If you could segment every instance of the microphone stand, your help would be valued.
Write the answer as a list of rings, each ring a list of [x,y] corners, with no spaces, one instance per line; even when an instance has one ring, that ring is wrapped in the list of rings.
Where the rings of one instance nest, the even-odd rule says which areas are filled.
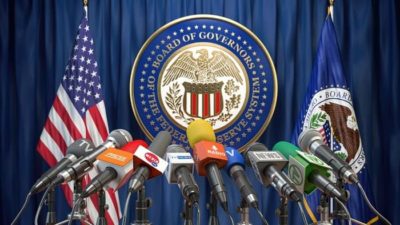
[[[53,187],[52,186],[47,194],[47,198],[46,201],[47,209],[48,209],[46,217],[46,225],[55,225],[56,223],[56,219],[55,202],[55,188]]]
[[[69,222],[69,218],[72,217],[72,220],[80,220],[82,224],[92,225],[89,221],[89,220],[84,210],[86,208],[86,204],[85,200],[80,201],[80,205],[77,210],[74,211],[73,214],[69,214],[67,219],[63,221],[56,224],[56,225],[60,225],[65,224]],[[84,178],[80,178],[75,181],[74,185],[73,200],[73,204],[71,205],[75,205],[78,200],[79,199],[82,192],[82,179]]]
[[[332,225],[332,223],[330,219],[329,204],[329,196],[328,196],[324,193],[322,193],[320,199],[320,204],[318,207],[318,211],[320,214],[320,221],[318,221],[318,225]]]
[[[184,220],[183,225],[193,225],[193,208],[191,203],[189,202],[191,201],[184,200],[184,204],[185,206],[184,210],[181,214],[181,216]]]
[[[239,206],[237,210],[240,214],[240,216],[241,220],[238,223],[238,225],[253,225],[250,223],[249,216],[249,206],[245,200],[245,199],[242,198],[241,202],[240,207]]]
[[[278,208],[275,210],[276,214],[279,218],[279,225],[288,225],[288,199],[285,197],[281,197],[280,200],[280,204]]]
[[[135,222],[131,225],[151,225],[151,222],[149,221],[147,213],[149,207],[150,208],[152,204],[152,203],[150,198],[146,198],[145,193],[145,187],[144,185],[138,190],[137,195],[137,197],[135,213]]]
[[[340,224],[345,225],[346,223],[347,215],[345,210],[334,201],[333,207],[333,217],[340,220]],[[343,193],[347,193],[345,194],[349,195],[349,193],[344,187],[344,183],[342,179],[337,179],[337,186],[340,190]],[[346,201],[342,201],[344,205],[345,204],[346,206],[347,201],[346,199]]]
[[[108,208],[107,204],[106,203],[105,191],[102,189],[98,192],[99,204],[99,215],[96,222],[96,225],[107,225],[107,222],[105,217],[105,213]]]
[[[210,196],[210,201],[207,205],[208,210],[209,208],[209,212],[210,212],[208,225],[219,225],[219,221],[217,215],[217,203],[218,203],[213,191],[211,191]]]

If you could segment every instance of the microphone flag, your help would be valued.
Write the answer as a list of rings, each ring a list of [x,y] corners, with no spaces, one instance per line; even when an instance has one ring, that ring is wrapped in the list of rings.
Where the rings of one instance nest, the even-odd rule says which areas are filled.
[[[325,143],[340,157],[350,164],[353,170],[358,173],[359,178],[362,185],[371,199],[372,195],[366,167],[366,159],[361,142],[361,138],[354,110],[350,91],[346,81],[339,48],[336,37],[336,33],[332,19],[329,14],[325,20],[322,29],[316,56],[313,66],[309,84],[305,99],[292,136],[292,143],[297,144],[297,140],[300,134],[303,130],[314,129],[320,132],[323,137]],[[346,185],[346,189],[350,191],[350,198],[347,203],[350,213],[352,217],[365,222],[370,220],[373,216],[363,199],[361,194],[356,185]],[[320,193],[315,192],[306,197],[315,214],[319,201]]]

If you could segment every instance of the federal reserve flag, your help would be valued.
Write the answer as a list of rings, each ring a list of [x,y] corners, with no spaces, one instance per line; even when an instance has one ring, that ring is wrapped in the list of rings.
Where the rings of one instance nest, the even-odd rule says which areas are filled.
[[[297,140],[300,133],[305,129],[314,129],[319,131],[323,137],[326,144],[340,157],[347,161],[358,175],[361,183],[369,196],[371,197],[367,171],[365,166],[366,160],[362,146],[360,133],[353,107],[351,95],[346,82],[338,44],[336,38],[336,34],[331,17],[327,16],[323,26],[319,42],[317,53],[312,72],[306,97],[292,137],[292,142],[297,144]],[[364,201],[361,194],[356,185],[347,185],[346,187],[350,192],[350,198],[347,205],[353,218],[366,222],[372,219],[373,215]],[[314,192],[307,197],[311,207],[315,213],[319,200],[319,195]]]

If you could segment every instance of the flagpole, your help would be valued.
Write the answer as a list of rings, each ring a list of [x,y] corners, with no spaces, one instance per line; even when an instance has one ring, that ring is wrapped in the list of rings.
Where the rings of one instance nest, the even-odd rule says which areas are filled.
[[[85,12],[87,18],[88,16],[88,0],[82,0],[82,2]]]

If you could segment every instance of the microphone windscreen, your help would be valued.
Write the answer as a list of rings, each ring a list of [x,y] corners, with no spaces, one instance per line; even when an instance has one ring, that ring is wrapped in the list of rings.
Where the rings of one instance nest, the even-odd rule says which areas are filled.
[[[84,156],[88,155],[91,151],[95,149],[95,146],[92,141],[85,139],[79,139],[68,146],[66,154],[70,154],[74,155],[78,158],[82,156]]]
[[[191,148],[194,148],[194,145],[200,141],[207,141],[214,142],[216,141],[216,137],[213,129],[211,125],[211,124],[204,120],[200,119],[199,119],[190,123],[187,128],[186,132],[189,144],[190,144]]]
[[[303,130],[303,132],[299,135],[298,140],[298,144],[304,152],[305,151],[309,152],[309,147],[312,142],[316,139],[318,139],[322,140],[322,136],[321,135],[318,131],[311,129],[309,130]]]
[[[117,148],[119,148],[125,145],[129,142],[132,141],[132,137],[130,133],[127,131],[123,129],[119,129],[112,131],[107,138],[109,140],[115,141],[114,142]]]
[[[280,141],[274,145],[272,149],[273,151],[277,151],[281,153],[286,159],[289,159],[289,155],[290,156],[294,157],[298,155],[297,151],[301,150],[296,146],[288,142],[284,141]]]
[[[148,148],[148,144],[143,140],[135,140],[133,141],[132,141],[123,146],[121,149],[122,150],[129,152],[133,154],[134,154],[137,149],[140,146],[144,146],[142,147]]]
[[[166,151],[168,146],[170,145],[172,138],[169,132],[165,131],[162,131],[158,133],[149,147],[149,150],[160,157],[163,157]]]
[[[229,172],[232,166],[236,165],[240,165],[240,166],[244,167],[245,164],[243,156],[240,154],[238,150],[232,147],[225,147],[225,149],[226,155],[228,160],[226,165],[225,166],[225,167],[229,175],[231,173]]]
[[[167,148],[167,153],[187,153],[187,152],[182,146],[175,144],[171,144],[173,145],[169,145]]]

